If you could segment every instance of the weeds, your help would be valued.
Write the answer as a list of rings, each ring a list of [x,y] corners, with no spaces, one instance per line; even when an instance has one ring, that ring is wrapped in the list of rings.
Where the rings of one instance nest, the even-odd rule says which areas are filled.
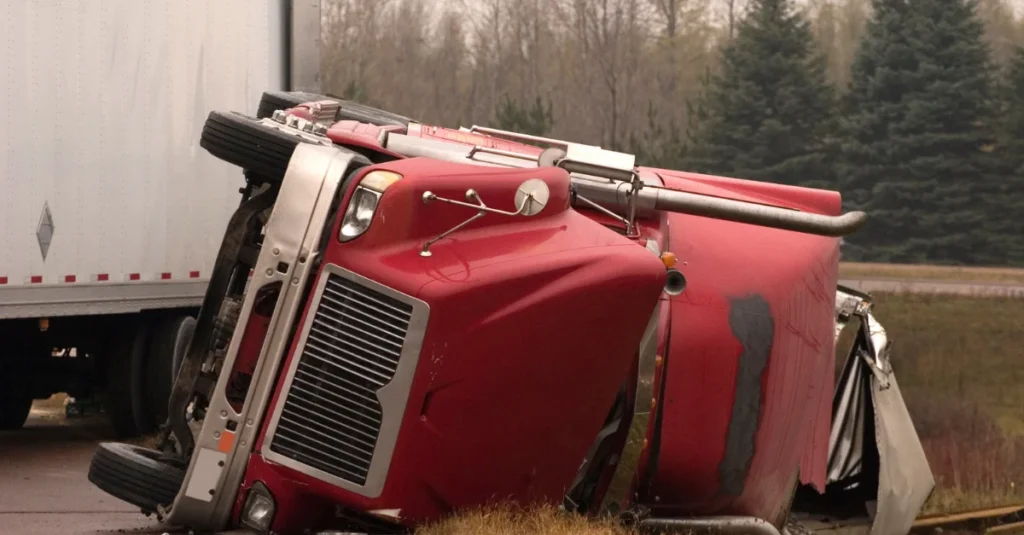
[[[1024,502],[1020,486],[1024,481],[1024,368],[1021,364],[1021,336],[1024,331],[1024,299],[1004,297],[975,297],[923,294],[875,294],[876,312],[894,342],[892,360],[911,414],[936,480],[936,489],[926,505],[924,513],[942,513]]]

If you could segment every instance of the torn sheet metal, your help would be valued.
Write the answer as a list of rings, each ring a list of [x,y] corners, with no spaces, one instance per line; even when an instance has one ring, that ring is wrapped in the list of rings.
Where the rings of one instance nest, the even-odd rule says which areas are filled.
[[[836,296],[836,335],[837,347],[844,332],[855,335],[837,383],[833,404],[833,424],[829,447],[828,484],[848,482],[851,487],[863,479],[873,482],[874,478],[861,478],[868,447],[879,457],[877,502],[867,507],[872,516],[871,534],[888,535],[907,533],[935,485],[935,481],[892,369],[889,357],[890,342],[884,328],[872,314],[870,297],[840,286]],[[869,422],[874,432],[874,443],[865,440]]]

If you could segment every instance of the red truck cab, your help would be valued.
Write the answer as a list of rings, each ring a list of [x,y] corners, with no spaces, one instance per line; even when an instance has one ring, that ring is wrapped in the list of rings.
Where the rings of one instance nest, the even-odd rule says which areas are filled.
[[[579,144],[477,128],[454,130],[389,119],[375,125],[341,119],[337,105],[319,100],[255,120],[236,114],[210,114],[201,143],[214,155],[243,167],[250,187],[228,228],[188,353],[178,373],[159,452],[120,444],[101,444],[89,474],[95,485],[173,524],[212,531],[234,526],[282,534],[346,528],[377,532],[402,531],[499,500],[523,505],[561,503],[574,513],[641,512],[654,527],[701,527],[685,517],[721,518],[752,533],[779,533],[801,482],[824,491],[830,448],[838,237],[863,224],[863,213],[840,215],[838,193],[636,167],[633,156]],[[114,474],[131,464],[134,477]]]

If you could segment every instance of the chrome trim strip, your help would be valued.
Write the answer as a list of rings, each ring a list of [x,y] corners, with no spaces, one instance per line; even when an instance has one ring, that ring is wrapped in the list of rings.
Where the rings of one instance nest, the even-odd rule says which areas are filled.
[[[104,282],[55,285],[0,286],[0,319],[50,317],[103,314],[132,313],[148,309],[200,307],[209,282],[209,278],[185,281],[137,282],[130,283]]]
[[[428,322],[430,310],[427,303],[334,264],[326,264],[314,292],[310,315],[303,327],[294,357],[285,373],[281,396],[271,416],[267,433],[260,453],[268,460],[288,467],[351,492],[370,498],[378,497],[382,492],[407,404],[409,393],[418,363]],[[412,306],[412,312],[398,365],[393,379],[376,393],[383,413],[382,423],[365,484],[359,485],[276,453],[270,449],[284,408],[284,402],[290,391],[301,356],[305,348],[313,322],[311,317],[319,307],[328,279],[328,274],[336,275],[372,290],[376,291]]]
[[[639,460],[646,445],[647,434],[654,406],[653,389],[657,358],[658,333],[661,305],[660,299],[652,314],[639,346],[638,357],[638,371],[632,418],[629,428],[627,439],[606,492],[602,499],[601,509],[616,514],[633,501],[629,494],[637,473]]]
[[[312,259],[321,252],[318,247],[339,186],[355,155],[333,147],[299,144],[294,151],[265,231],[265,236],[253,277],[246,292],[238,322],[239,328],[234,332],[222,369],[232,369],[258,290],[265,285],[280,281],[283,285],[242,413],[235,413],[224,395],[230,374],[222,373],[219,378],[204,422],[196,441],[196,453],[205,448],[220,451],[219,443],[222,433],[230,433],[227,426],[231,420],[237,423],[233,448],[227,452],[224,471],[209,502],[187,497],[184,492],[194,475],[198,454],[193,454],[185,479],[167,518],[168,523],[200,530],[219,531],[227,525],[234,503],[235,494],[241,483],[267,405],[274,391],[276,372],[289,344],[292,326],[303,302],[303,290],[311,273]],[[277,271],[280,262],[289,263],[286,272]]]

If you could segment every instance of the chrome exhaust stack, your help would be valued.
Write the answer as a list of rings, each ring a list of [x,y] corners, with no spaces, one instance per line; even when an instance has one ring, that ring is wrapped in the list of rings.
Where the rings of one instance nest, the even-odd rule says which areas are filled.
[[[751,224],[767,227],[832,237],[846,236],[859,230],[867,221],[867,214],[858,210],[838,216],[829,216],[760,204],[686,192],[644,184],[634,197],[632,184],[620,182],[579,179],[572,182],[578,196],[624,216],[629,213],[632,204],[638,217],[648,217],[659,211],[667,211]]]
[[[676,190],[646,183],[637,174],[634,155],[605,149],[596,146],[478,126],[474,126],[464,131],[508,139],[529,144],[549,146],[536,157],[511,151],[391,134],[387,144],[389,149],[408,156],[425,156],[449,161],[468,162],[480,165],[523,168],[557,166],[570,172],[573,191],[573,204],[581,202],[623,222],[628,237],[638,237],[636,218],[650,218],[663,211],[692,215],[829,237],[842,237],[857,232],[867,221],[867,214],[858,210],[834,216],[803,212],[793,209]]]
[[[626,218],[627,231],[631,228],[635,217],[648,217],[659,211],[667,211],[831,237],[840,237],[854,233],[866,223],[868,217],[864,212],[856,211],[837,216],[829,216],[773,206],[675,190],[643,183],[632,169],[627,170],[622,164],[622,158],[615,158],[615,165],[603,166],[603,162],[581,161],[575,157],[572,150],[564,151],[558,148],[548,148],[538,158],[538,165],[555,165],[573,173],[599,177],[594,179],[576,178],[572,182],[575,194],[589,204],[597,204]],[[600,153],[622,154],[596,149]]]

